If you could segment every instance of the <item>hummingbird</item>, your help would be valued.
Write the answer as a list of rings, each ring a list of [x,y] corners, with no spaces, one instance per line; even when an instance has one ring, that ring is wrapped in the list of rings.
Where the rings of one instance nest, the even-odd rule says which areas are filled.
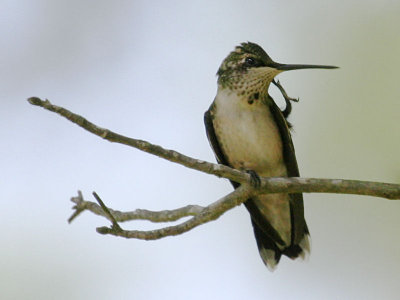
[[[248,42],[239,45],[224,59],[217,72],[218,80],[218,87],[216,97],[204,116],[204,120],[208,139],[218,162],[223,164],[249,173],[255,186],[260,182],[260,177],[299,177],[299,171],[290,132],[292,126],[287,119],[291,111],[291,102],[296,99],[288,97],[280,83],[274,80],[275,76],[284,71],[303,69],[333,69],[338,67],[326,65],[284,64],[274,62],[266,52],[258,45],[254,43]],[[270,270],[274,270],[279,262],[282,255],[294,259],[298,257],[304,258],[306,254],[310,252],[309,231],[304,216],[303,197],[301,193],[292,194],[276,193],[274,194],[261,194],[245,201],[245,206],[249,212],[259,252],[264,263]],[[280,109],[268,93],[271,82],[277,85],[285,98],[286,106],[284,110]],[[239,183],[231,182],[234,188],[240,187]]]

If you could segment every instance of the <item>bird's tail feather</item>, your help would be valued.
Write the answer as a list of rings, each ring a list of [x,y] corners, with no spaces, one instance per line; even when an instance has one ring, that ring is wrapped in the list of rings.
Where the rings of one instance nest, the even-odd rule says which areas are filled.
[[[309,251],[310,251],[308,231],[306,231],[303,238],[299,244],[290,245],[289,247],[283,247],[279,245],[274,241],[253,221],[253,227],[256,240],[260,255],[264,263],[269,270],[273,271],[276,267],[279,262],[282,255],[284,255],[292,259],[299,257],[304,258]]]

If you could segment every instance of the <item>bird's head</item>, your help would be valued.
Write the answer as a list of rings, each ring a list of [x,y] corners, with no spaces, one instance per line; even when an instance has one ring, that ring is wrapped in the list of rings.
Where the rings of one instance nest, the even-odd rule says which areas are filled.
[[[218,84],[223,88],[228,88],[240,95],[252,94],[256,92],[267,94],[269,86],[275,76],[284,71],[300,69],[331,69],[338,68],[334,66],[320,65],[288,64],[282,64],[274,62],[264,50],[258,45],[254,43],[248,42],[236,47],[223,61],[217,73],[218,77]]]

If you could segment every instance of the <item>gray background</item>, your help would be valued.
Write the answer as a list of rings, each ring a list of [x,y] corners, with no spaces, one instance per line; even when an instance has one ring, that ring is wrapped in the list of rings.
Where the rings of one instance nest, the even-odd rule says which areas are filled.
[[[302,176],[310,177],[343,178],[395,182],[400,182],[399,139],[400,1],[393,1],[105,1],[1,1],[0,22],[1,170],[0,176],[1,206],[0,288],[3,299],[398,299],[400,259],[400,203],[376,198],[343,195],[305,194],[306,217],[312,234],[312,255],[306,262],[283,259],[274,274],[268,271],[259,258],[248,215],[243,206],[230,211],[217,220],[178,237],[149,242],[98,235],[94,227],[110,224],[104,219],[85,213],[69,226],[66,221],[72,211],[69,199],[79,188],[90,200],[94,189],[110,207],[122,210],[139,208],[172,209],[189,203],[206,205],[232,190],[228,182],[165,161],[133,149],[101,140],[56,115],[28,104],[25,99],[33,95],[46,98],[86,117],[99,125],[133,137],[144,139],[204,160],[215,161],[203,129],[203,115],[216,93],[216,71],[224,57],[239,43],[248,40],[258,43],[279,63],[335,64],[340,70],[307,70],[284,73],[278,76],[290,95],[300,97],[300,103],[295,105],[291,120],[295,125],[293,136]],[[123,225],[127,228],[157,228],[154,224],[139,222]],[[271,94],[279,98],[275,88],[271,88]]]

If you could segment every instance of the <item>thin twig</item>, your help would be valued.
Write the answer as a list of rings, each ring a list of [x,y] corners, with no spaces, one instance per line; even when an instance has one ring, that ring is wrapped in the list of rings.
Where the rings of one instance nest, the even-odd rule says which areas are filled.
[[[92,192],[93,195],[101,207],[102,209],[111,221],[112,223],[112,228],[110,228],[114,231],[122,231],[122,229],[109,210],[101,199],[97,194],[96,192]]]
[[[145,231],[131,230],[123,230],[117,231],[112,228],[106,227],[99,227],[95,230],[101,234],[109,234],[122,237],[146,240],[153,240],[165,237],[178,235],[188,231],[202,224],[215,220],[228,210],[244,202],[255,193],[248,185],[243,185],[224,197],[211,204],[206,207],[198,214],[186,221],[180,224],[174,226],[170,226],[154,230]]]
[[[91,210],[86,207],[84,199],[81,191],[78,191],[78,197],[74,197],[70,200],[77,204],[72,208],[76,210],[75,211],[68,220],[68,223],[70,223],[86,209]]]
[[[194,216],[200,213],[204,208],[204,207],[197,205],[187,205],[177,209],[172,210],[152,211],[144,209],[137,209],[133,211],[123,212],[109,208],[108,209],[111,214],[117,222],[122,222],[136,220],[147,220],[156,223],[167,222],[171,222],[176,221],[184,217]],[[81,212],[87,210],[97,215],[102,216],[112,221],[109,217],[104,211],[99,204],[89,201],[83,199],[82,193],[78,190],[78,197],[72,197],[70,200],[76,204],[73,208],[75,211],[69,219],[69,223],[73,220],[78,211]]]

